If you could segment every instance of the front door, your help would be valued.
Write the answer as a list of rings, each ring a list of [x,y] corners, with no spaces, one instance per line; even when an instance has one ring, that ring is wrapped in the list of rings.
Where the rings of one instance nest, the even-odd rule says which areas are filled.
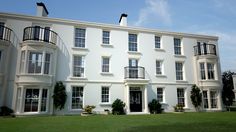
[[[142,92],[140,91],[130,91],[130,111],[133,112],[142,112]]]

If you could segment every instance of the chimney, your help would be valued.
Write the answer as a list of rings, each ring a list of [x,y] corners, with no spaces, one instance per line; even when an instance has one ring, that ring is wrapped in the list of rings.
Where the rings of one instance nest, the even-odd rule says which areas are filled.
[[[48,15],[49,14],[47,9],[45,5],[43,4],[45,3],[39,2],[41,3],[37,3],[37,16],[42,17],[47,17]]]
[[[129,15],[122,13],[124,14],[121,14],[119,22],[120,24],[120,26],[127,26],[127,16]]]

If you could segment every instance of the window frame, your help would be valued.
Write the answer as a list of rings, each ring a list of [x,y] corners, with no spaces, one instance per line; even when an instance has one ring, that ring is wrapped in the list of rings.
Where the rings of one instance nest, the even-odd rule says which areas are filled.
[[[128,51],[133,52],[138,52],[138,35],[137,34],[129,33],[128,36]],[[130,40],[134,39],[134,41],[132,41]],[[133,35],[133,38],[132,37]]]
[[[110,57],[104,56],[102,58],[102,68],[101,69],[102,73],[110,73]],[[108,63],[106,64],[104,64],[106,58],[107,60],[108,58]]]
[[[154,36],[155,45],[155,49],[161,49],[162,48],[161,45],[161,37],[157,35]]]
[[[86,28],[74,28],[74,47],[81,48],[86,48]],[[81,32],[78,32],[83,30],[84,31],[83,35]],[[80,34],[82,35],[79,35]]]
[[[203,107],[204,109],[208,109],[209,108],[208,97],[208,91],[207,90],[203,90],[202,92],[203,102]]]
[[[177,104],[182,105],[183,107],[187,106],[185,104],[185,88],[177,88]],[[184,92],[182,93],[181,94],[182,95],[184,96],[179,96],[180,94],[179,92]],[[179,90],[183,90],[184,91],[179,91]],[[182,101],[181,102],[181,100],[182,100]]]
[[[156,60],[156,75],[163,75],[163,60]],[[157,65],[158,61],[159,63],[159,67]],[[158,70],[159,69],[159,72]]]
[[[31,51],[28,52],[28,56],[27,59],[28,57],[27,64],[27,74],[41,74],[43,69],[43,52]],[[40,72],[36,72],[37,70],[37,66],[35,65],[37,65],[40,64]],[[30,68],[30,61],[32,64],[33,65],[32,68],[33,66],[33,70],[31,73]],[[35,63],[32,63],[34,60],[33,61],[33,57],[34,53],[36,55],[35,58]],[[41,62],[39,58],[37,61],[37,56],[40,55],[41,55]],[[32,60],[30,60],[30,57],[32,53]]]
[[[200,62],[199,64],[200,72],[200,79],[202,80],[206,80],[206,76],[205,63],[204,62]]]
[[[175,55],[182,55],[182,42],[180,38],[174,38],[174,53]],[[178,42],[180,42],[178,43]],[[179,41],[178,41],[179,40]]]
[[[157,87],[157,100],[159,103],[164,103],[165,101],[164,101],[164,88],[163,87]],[[158,90],[161,90],[161,91],[159,91],[159,93],[158,93]],[[160,93],[160,92],[162,92]],[[160,100],[161,99],[161,100]]]
[[[102,44],[109,45],[110,43],[110,31],[104,30],[102,32]],[[104,36],[105,34],[106,32],[108,35],[109,36]]]
[[[84,106],[84,86],[71,86],[71,94],[70,109],[73,110],[82,110]],[[79,104],[75,104],[81,107],[73,107],[73,98],[75,99],[82,99],[82,101],[79,100],[79,102],[74,102]],[[75,88],[79,88],[76,90],[75,91],[79,93],[79,95],[74,97],[73,96],[74,94],[73,95],[74,89]],[[82,93],[82,97],[81,95]]]
[[[110,87],[106,86],[102,86],[101,89],[101,103],[110,103]]]
[[[176,80],[179,81],[183,81],[184,79],[184,62],[175,62],[176,78]],[[178,68],[179,65],[177,64],[181,64],[181,70],[179,69]]]
[[[211,80],[215,80],[215,64],[213,63],[207,62],[207,71],[208,79]]]
[[[73,63],[72,70],[73,68],[72,76],[75,77],[84,78],[85,76],[85,56],[81,55],[73,55]],[[80,62],[82,64],[75,65],[75,59],[76,57],[80,57],[81,59],[82,60],[78,60],[77,59],[78,63]],[[78,71],[75,71],[76,68],[78,68]]]
[[[218,107],[218,92],[215,90],[211,90],[210,93],[210,100],[211,108],[213,109],[217,109]],[[214,95],[211,94],[214,93]]]

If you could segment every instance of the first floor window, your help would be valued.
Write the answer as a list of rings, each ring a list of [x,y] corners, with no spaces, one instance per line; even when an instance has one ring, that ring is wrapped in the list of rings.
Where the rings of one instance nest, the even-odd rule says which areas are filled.
[[[211,108],[217,108],[217,92],[215,91],[210,91],[211,104]]]
[[[103,57],[102,60],[102,72],[109,72],[109,62],[111,60],[107,57]]]
[[[101,102],[104,103],[108,103],[109,101],[109,87],[102,87],[101,98]]]
[[[76,77],[84,77],[84,56],[74,56],[73,59],[74,59],[73,62],[73,76]]]
[[[156,62],[156,73],[157,75],[161,75],[162,73],[162,61],[158,60]]]
[[[20,69],[20,73],[24,73],[25,61],[25,51],[21,51],[21,60]]]
[[[32,52],[30,52],[29,56],[28,69],[28,73],[41,73],[42,65],[42,53]]]
[[[159,102],[163,102],[163,88],[157,88],[157,101]]]
[[[203,91],[203,104],[204,108],[208,108],[209,107],[208,104],[208,96],[207,91]]]
[[[175,64],[176,68],[176,80],[183,80],[183,63],[179,62],[176,62],[176,66]]]
[[[25,97],[24,112],[46,112],[47,110],[47,106],[48,94],[48,90],[46,89],[26,89],[25,93]],[[40,99],[41,97],[41,101]]]
[[[177,94],[178,104],[183,106],[184,107],[185,106],[185,102],[184,89],[182,88],[177,88]]]
[[[75,86],[73,86],[72,89],[72,97],[71,108],[74,109],[82,109],[83,107],[83,87]]]
[[[200,67],[201,79],[204,80],[206,79],[205,74],[205,64],[204,63],[200,63]]]
[[[210,63],[207,63],[208,77],[208,79],[214,79],[214,64]]]

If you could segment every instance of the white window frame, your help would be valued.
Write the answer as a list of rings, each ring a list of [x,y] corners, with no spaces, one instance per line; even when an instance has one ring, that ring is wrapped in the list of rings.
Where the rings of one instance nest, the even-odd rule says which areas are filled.
[[[84,86],[71,86],[71,97],[70,104],[70,108],[72,111],[75,110],[82,110],[84,106]],[[78,98],[82,99],[82,103],[80,104],[81,106],[81,108],[74,108],[72,107],[73,103],[71,102],[73,102],[73,98],[77,99]],[[73,97],[73,88],[80,88],[80,92],[81,90],[82,87],[82,97],[80,96]]]
[[[202,80],[206,80],[206,76],[205,63],[204,62],[200,62],[199,64],[200,74],[200,79]]]
[[[133,52],[138,52],[138,35],[137,34],[129,33],[128,36],[128,51]],[[136,41],[130,41],[130,36],[132,35],[136,36]]]
[[[104,30],[103,29],[102,36],[102,43],[108,45],[110,44],[110,31]],[[108,33],[108,36],[104,36],[104,33]],[[104,41],[107,39],[109,41]]]
[[[179,81],[183,81],[184,79],[184,62],[175,62],[176,78],[176,80]],[[182,66],[181,70],[177,69],[178,67],[177,68],[178,64],[182,64]]]
[[[180,38],[174,38],[174,54],[177,55],[182,55],[182,42]],[[177,46],[176,40],[179,40],[180,42]]]
[[[164,74],[163,71],[163,60],[156,60],[156,75],[163,75]],[[157,62],[159,62],[160,63],[160,67],[157,67]],[[160,69],[160,71],[157,70]]]
[[[182,107],[186,107],[186,105],[185,100],[186,102],[185,93],[185,88],[177,88],[177,104],[180,104],[184,106]],[[179,95],[178,90],[183,90],[183,96],[179,96],[180,94]],[[182,99],[183,99],[183,104],[179,101]]]
[[[204,109],[208,109],[209,107],[209,105],[208,98],[209,100],[208,95],[208,90],[204,90],[202,91],[203,103],[203,107]],[[206,96],[203,94],[206,93]],[[206,106],[208,107],[205,107]]]
[[[73,61],[72,70],[73,68],[72,72],[73,70],[72,75],[73,77],[84,78],[85,76],[85,56],[81,55],[73,55]],[[75,57],[81,57],[81,65],[75,65],[74,61],[75,63]],[[81,71],[83,68],[83,72],[79,73],[81,72],[79,71],[75,71],[75,67],[80,68],[81,68]],[[78,74],[82,74],[79,76],[75,76]],[[76,72],[76,74],[74,73]]]
[[[43,74],[49,74],[50,74],[51,70],[51,60],[52,56],[51,58],[52,54],[48,53],[45,53],[44,61],[43,66],[44,64]],[[49,55],[49,61],[47,60],[46,59],[47,55]],[[46,70],[48,70],[48,73],[46,73],[45,69]],[[48,64],[48,67],[45,65]],[[46,69],[47,68],[49,69]]]
[[[215,90],[210,90],[210,102],[211,106],[209,106],[213,109],[217,109],[218,107],[218,92]],[[213,91],[215,94],[215,96],[212,96]]]
[[[109,104],[110,102],[110,87],[106,86],[102,86],[101,89],[101,103],[104,104]],[[107,89],[105,91],[109,93],[103,93],[103,89]],[[103,100],[103,99],[105,95],[105,100]]]
[[[164,103],[165,102],[164,95],[164,88],[162,87],[157,87],[157,101],[159,101],[159,103]],[[162,93],[160,93],[162,94],[158,93],[158,89],[161,89],[162,91]],[[159,98],[161,95],[162,100],[160,102]]]
[[[43,70],[43,56],[44,56],[42,52],[33,51],[29,51],[28,53],[28,57],[26,58],[28,58],[27,65],[27,73],[30,74],[41,74]],[[38,60],[37,61],[35,57],[35,65],[38,64],[40,64],[41,65],[40,70],[40,72],[36,72],[36,66],[33,67],[33,72],[30,73],[29,71],[30,69],[29,70],[30,66],[29,68],[30,62],[30,60],[33,65],[32,61],[33,63],[33,57],[31,61],[30,59],[30,54],[37,54],[37,55],[41,54],[41,61],[40,59]]]
[[[161,45],[161,37],[157,35],[154,36],[155,45],[155,49],[161,49],[162,48]],[[156,40],[160,39],[159,40],[159,41]],[[158,46],[159,44],[159,48]]]
[[[110,57],[104,56],[102,58],[102,62],[101,69],[102,73],[110,73]],[[104,59],[108,59],[108,64],[104,64]]]
[[[74,31],[74,47],[82,48],[86,48],[86,28],[75,28]],[[77,36],[76,33],[77,31],[75,30],[84,30],[84,37],[80,36]],[[80,43],[79,39],[80,40],[82,41],[83,39],[84,44]],[[78,39],[78,43],[77,44],[76,39]]]
[[[208,79],[211,80],[215,80],[215,64],[210,62],[208,62],[206,63],[207,67],[207,71]],[[211,65],[211,67],[208,66]]]

